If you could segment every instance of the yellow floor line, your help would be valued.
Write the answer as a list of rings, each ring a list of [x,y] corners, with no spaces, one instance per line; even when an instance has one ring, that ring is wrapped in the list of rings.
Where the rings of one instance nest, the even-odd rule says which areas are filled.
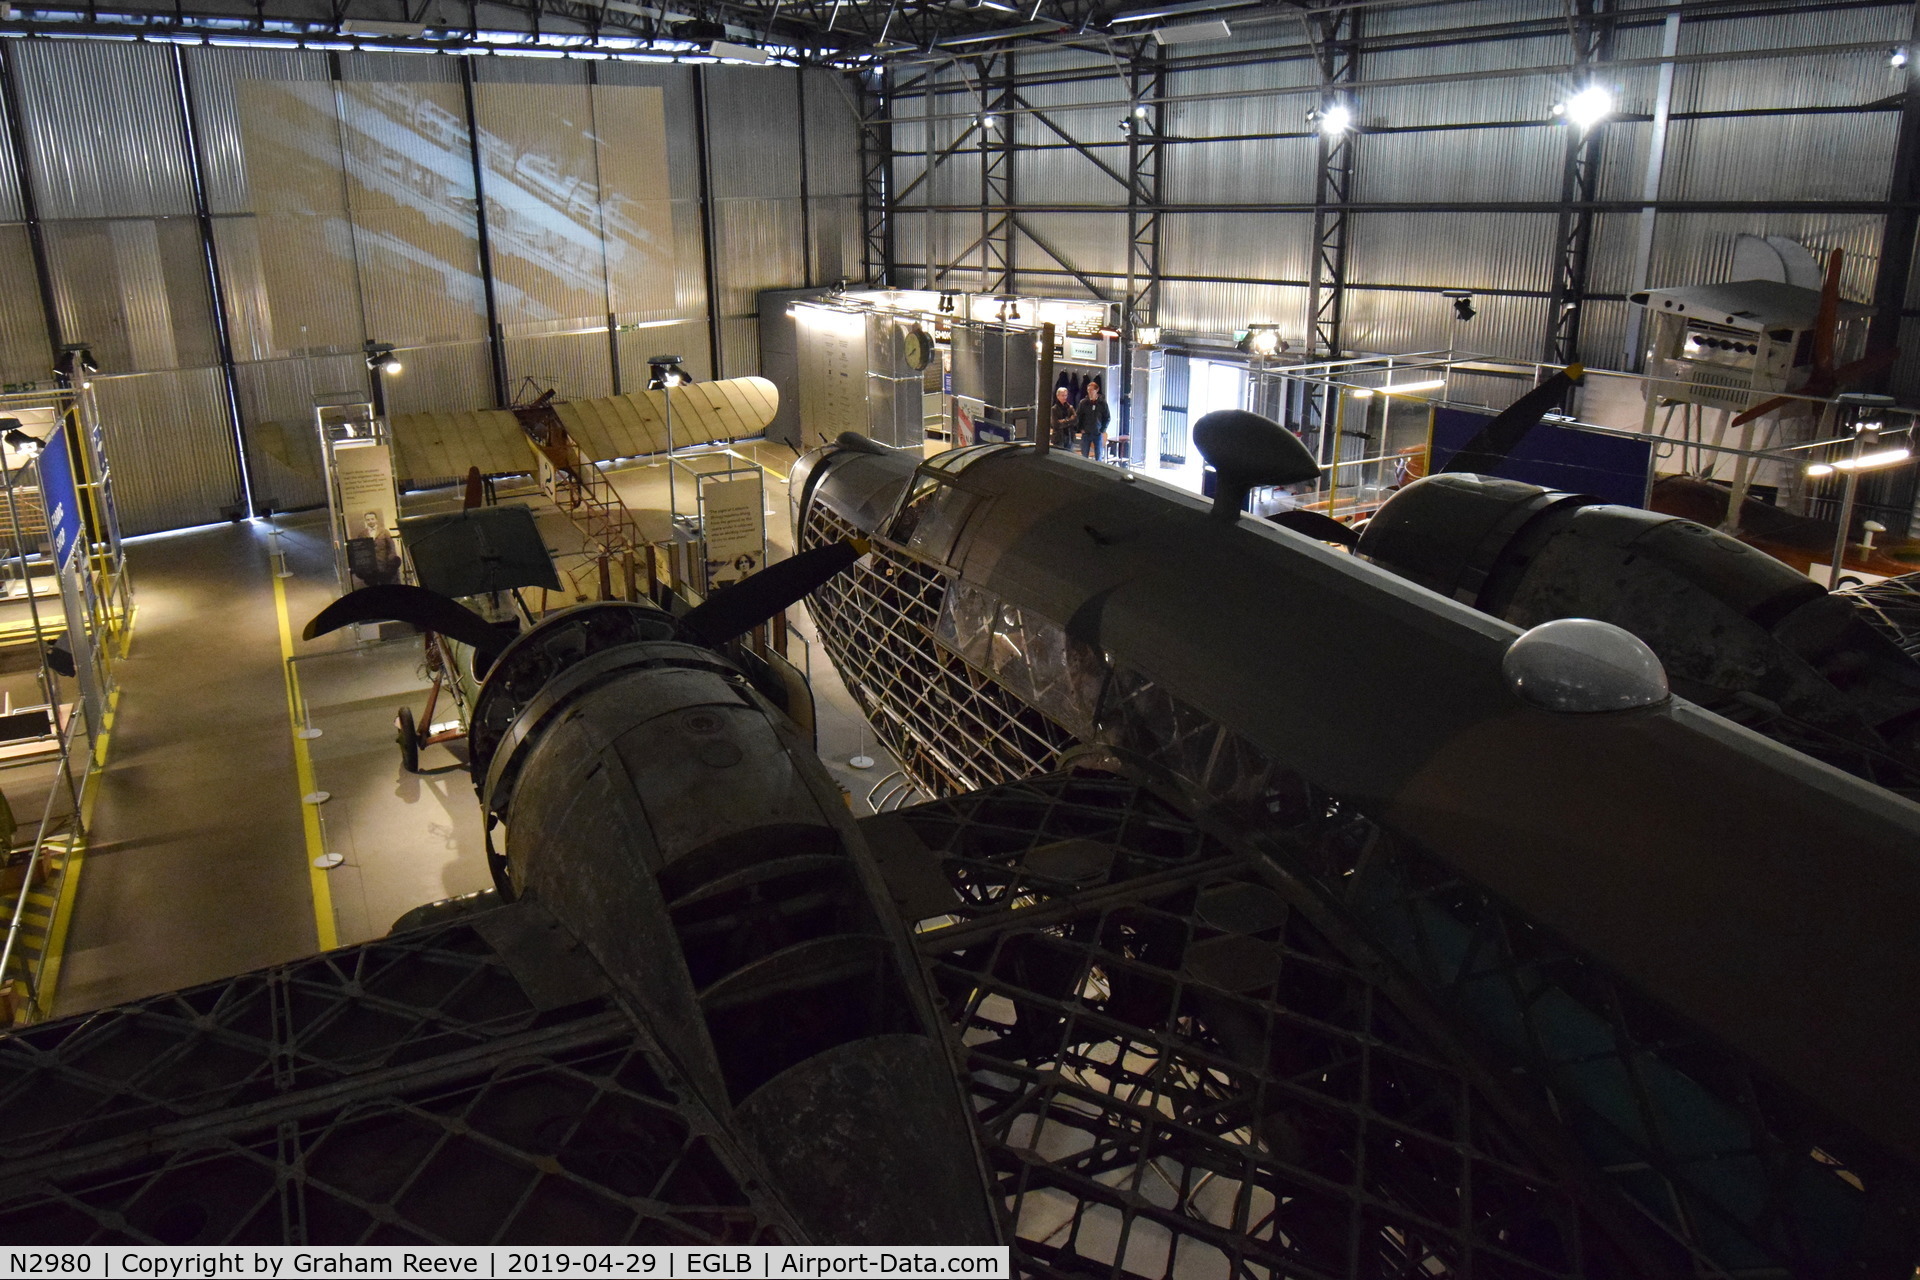
[[[308,742],[297,735],[301,726],[298,676],[291,661],[294,651],[284,579],[273,579],[280,642],[288,701],[289,731],[292,736],[299,793],[303,797],[317,790]],[[327,871],[315,865],[315,860],[325,852],[317,807],[301,801],[306,854],[319,948],[323,951],[339,946]]]
[[[41,1017],[51,1014],[86,850],[85,838],[71,841],[41,965],[37,1002]],[[91,829],[96,801],[120,698],[120,690],[116,688],[110,695],[100,734],[81,787],[80,826],[83,832]]]

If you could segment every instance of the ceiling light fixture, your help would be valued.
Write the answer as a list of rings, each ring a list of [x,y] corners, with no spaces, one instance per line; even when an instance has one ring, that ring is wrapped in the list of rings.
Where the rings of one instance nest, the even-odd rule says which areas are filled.
[[[1211,20],[1158,28],[1153,33],[1156,42],[1163,46],[1175,43],[1216,40],[1230,37],[1232,32],[1225,20]]]
[[[1907,460],[1912,456],[1911,448],[1897,447],[1863,454],[1856,458],[1844,459],[1829,463],[1817,463],[1807,466],[1805,471],[1808,476],[1814,477],[1830,475],[1836,472],[1869,470],[1894,465]]]
[[[713,56],[726,60],[755,64],[766,64],[770,59],[769,53],[761,48],[717,39],[712,41],[709,51]]]

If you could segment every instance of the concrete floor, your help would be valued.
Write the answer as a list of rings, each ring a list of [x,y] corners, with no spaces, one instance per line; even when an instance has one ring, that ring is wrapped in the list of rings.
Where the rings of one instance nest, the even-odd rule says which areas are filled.
[[[56,1014],[78,1012],[294,959],[317,947],[264,531],[244,524],[130,542],[127,555],[136,586],[138,615],[133,649],[119,667],[121,698],[55,998]]]
[[[412,776],[400,768],[393,718],[402,703],[422,712],[427,684],[417,637],[362,643],[351,631],[309,642],[297,639],[306,621],[338,595],[324,511],[131,541],[129,551],[140,611],[131,656],[120,665],[121,701],[107,768],[100,780],[92,843],[80,881],[55,1004],[56,1014],[80,1012],[296,958],[319,948],[316,912],[330,920],[340,945],[378,937],[415,905],[487,887],[479,809],[468,775],[445,748],[428,749],[422,766],[446,771]],[[870,791],[893,770],[820,648],[803,606],[792,611],[793,658],[814,680],[820,755],[859,813]],[[344,863],[319,877],[324,901],[317,907],[281,659],[272,552],[278,547],[292,576],[283,580],[305,720],[321,733],[305,742],[319,791],[320,850],[343,854]],[[767,468],[767,536],[774,559],[791,553],[784,478],[796,457],[784,446],[752,443],[739,451]],[[501,498],[531,506],[564,571],[581,567],[579,534],[537,491],[502,483]],[[636,464],[612,472],[623,499],[637,513],[666,511],[665,466]],[[458,489],[407,495],[407,515],[458,507]],[[864,772],[845,763],[859,753],[877,760]]]

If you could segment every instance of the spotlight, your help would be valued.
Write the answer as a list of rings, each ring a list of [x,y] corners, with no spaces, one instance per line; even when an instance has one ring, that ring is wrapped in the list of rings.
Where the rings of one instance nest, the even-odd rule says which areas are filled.
[[[1248,352],[1262,359],[1269,358],[1285,349],[1286,344],[1281,340],[1277,325],[1269,323],[1248,325],[1245,347]]]
[[[1554,114],[1583,131],[1588,130],[1612,114],[1615,104],[1614,97],[1608,89],[1598,85],[1590,85],[1554,107]]]
[[[1351,110],[1342,103],[1330,103],[1320,109],[1317,115],[1317,125],[1321,133],[1331,138],[1341,136],[1351,128],[1353,120]]]
[[[1133,108],[1133,114],[1135,118],[1143,120],[1147,119],[1149,114],[1149,110],[1147,105],[1143,103],[1136,103]]]
[[[391,345],[370,341],[366,343],[365,358],[368,369],[378,373],[393,375],[399,374],[404,368]]]
[[[69,344],[61,348],[55,359],[55,372],[71,382],[79,381],[84,375],[98,374],[100,368],[92,355],[89,347],[84,344]]]
[[[25,453],[30,457],[37,457],[44,448],[44,442],[20,429],[18,419],[0,419],[0,425],[11,424],[0,437],[5,444]]]
[[[650,371],[648,390],[663,390],[690,384],[694,380],[683,368],[683,357],[676,355],[660,355],[647,358]]]
[[[1443,297],[1449,299],[1452,303],[1456,319],[1463,322],[1472,320],[1478,314],[1472,304],[1472,292],[1464,290],[1447,290],[1442,292]]]
[[[1906,67],[1908,61],[1908,51],[1902,47],[1898,47],[1891,50],[1889,59],[1891,67],[1897,69]]]
[[[990,132],[998,129],[1000,123],[997,116],[990,114],[983,114],[978,121],[979,127]]]

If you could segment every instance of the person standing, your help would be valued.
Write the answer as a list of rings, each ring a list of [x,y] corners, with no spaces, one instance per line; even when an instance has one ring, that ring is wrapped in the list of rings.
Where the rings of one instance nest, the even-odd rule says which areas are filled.
[[[1080,450],[1085,457],[1098,458],[1099,444],[1111,419],[1110,410],[1101,393],[1101,383],[1090,379],[1086,386],[1086,396],[1078,408],[1076,425],[1080,438]]]
[[[1062,385],[1056,388],[1051,409],[1052,442],[1055,447],[1072,448],[1078,417],[1078,408],[1072,401],[1069,387]]]

